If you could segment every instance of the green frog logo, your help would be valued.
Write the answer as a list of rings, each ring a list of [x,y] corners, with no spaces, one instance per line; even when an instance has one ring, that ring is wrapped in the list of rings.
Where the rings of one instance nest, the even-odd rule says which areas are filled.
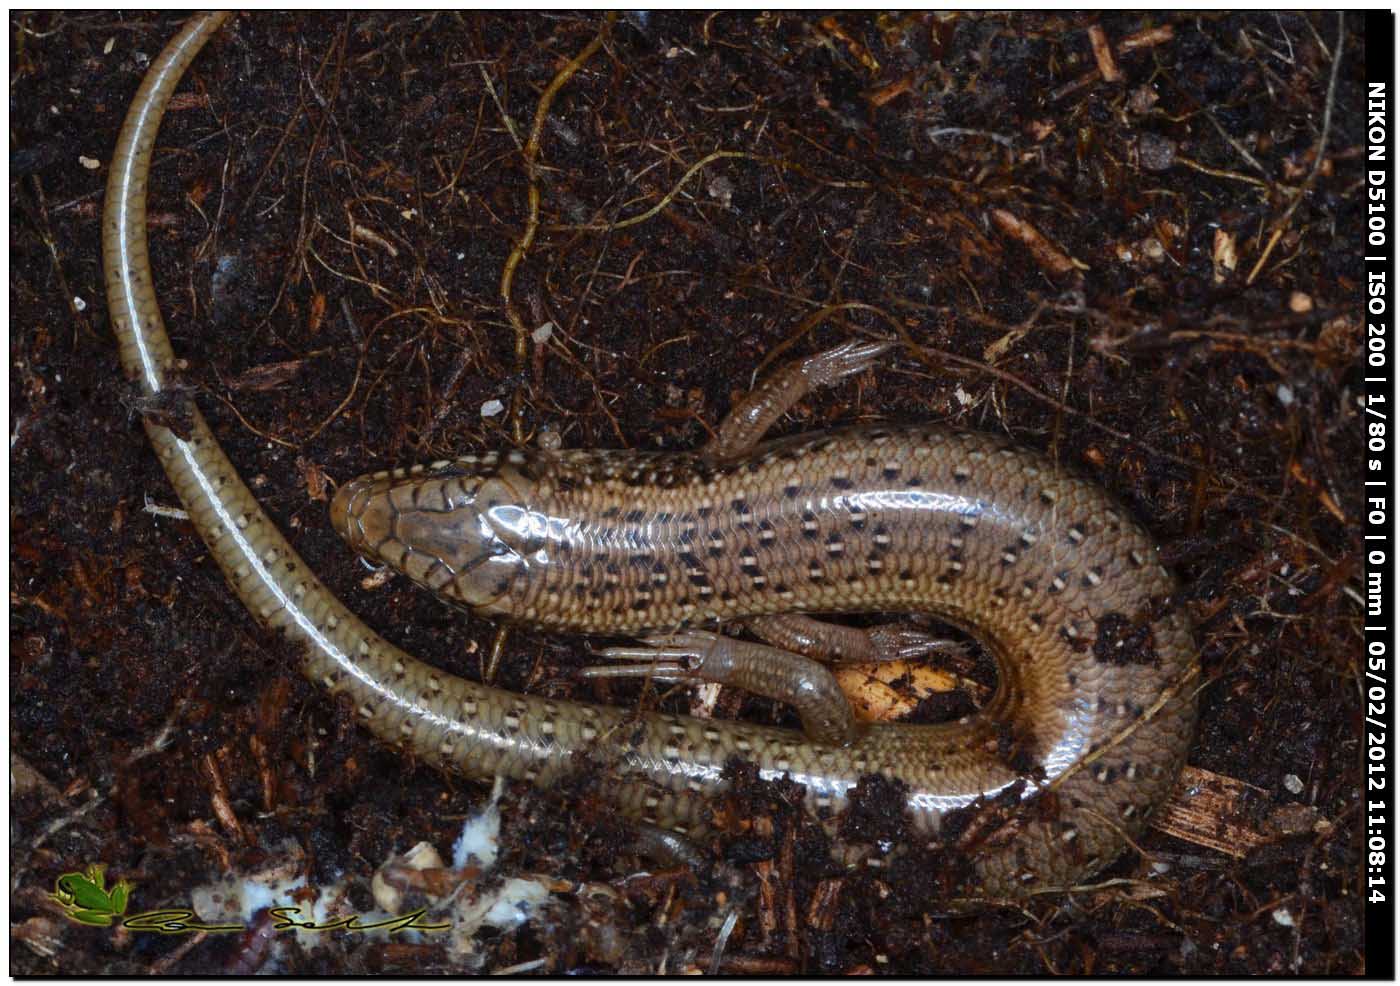
[[[108,890],[105,885],[105,864],[90,864],[84,872],[65,873],[56,880],[55,893],[48,895],[60,904],[71,920],[90,926],[110,926],[125,914],[132,886],[127,880],[119,880]]]

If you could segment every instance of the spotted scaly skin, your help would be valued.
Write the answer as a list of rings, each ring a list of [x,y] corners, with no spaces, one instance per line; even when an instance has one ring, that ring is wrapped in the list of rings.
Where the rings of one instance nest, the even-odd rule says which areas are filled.
[[[879,427],[784,439],[761,447],[742,460],[716,465],[697,455],[591,451],[491,453],[360,478],[343,486],[332,506],[332,522],[357,551],[465,607],[546,627],[592,634],[637,635],[784,612],[925,611],[961,625],[986,642],[999,660],[1001,688],[984,714],[960,726],[873,726],[852,747],[838,748],[772,737],[731,739],[727,725],[670,744],[662,759],[684,756],[712,783],[725,757],[739,751],[772,775],[787,773],[807,785],[815,806],[837,806],[862,773],[878,772],[907,782],[915,819],[935,831],[941,816],[1024,782],[1023,797],[1053,783],[1063,804],[1053,817],[1029,823],[1012,851],[978,864],[1001,890],[1090,871],[1115,857],[1122,844],[1115,828],[1134,833],[1177,775],[1194,724],[1190,700],[1178,697],[1106,752],[1100,752],[1193,669],[1194,649],[1186,619],[1165,609],[1175,588],[1149,537],[1090,482],[1064,475],[1050,460],[990,436],[924,427]],[[1085,770],[1074,766],[1093,754],[1099,758]]]
[[[863,773],[880,773],[908,784],[910,813],[922,831],[936,831],[945,812],[1009,791],[1027,804],[978,848],[968,892],[1002,898],[1074,883],[1111,861],[1166,795],[1184,758],[1194,724],[1194,644],[1151,540],[1094,485],[1064,476],[1046,459],[987,437],[922,428],[851,431],[769,445],[743,461],[717,467],[687,455],[656,457],[614,453],[511,453],[380,480],[394,509],[386,514],[352,502],[365,485],[351,484],[338,502],[337,526],[375,528],[377,550],[393,553],[403,523],[437,531],[433,508],[483,513],[474,499],[482,490],[504,492],[491,519],[531,564],[457,558],[453,548],[420,567],[418,551],[400,558],[407,573],[489,611],[561,629],[617,634],[789,611],[923,610],[976,632],[998,658],[1002,684],[990,705],[969,721],[938,726],[871,726],[849,747],[820,746],[789,730],[658,714],[630,716],[620,709],[513,694],[443,674],[384,640],[333,597],[279,533],[241,480],[196,409],[184,437],[147,420],[145,430],[196,528],[251,614],[301,646],[303,673],[351,701],[374,734],[442,767],[478,777],[501,775],[549,783],[583,750],[611,761],[620,808],[682,832],[700,827],[704,803],[722,789],[721,765],[735,754],[756,762],[765,776],[793,775],[816,805],[838,806]],[[127,375],[149,398],[168,393],[174,359],[155,298],[146,250],[145,192],[154,138],[167,102],[185,68],[228,15],[206,14],[194,17],[154,63],[133,104],[114,155],[103,219],[109,309]],[[560,522],[538,530],[521,516]]]

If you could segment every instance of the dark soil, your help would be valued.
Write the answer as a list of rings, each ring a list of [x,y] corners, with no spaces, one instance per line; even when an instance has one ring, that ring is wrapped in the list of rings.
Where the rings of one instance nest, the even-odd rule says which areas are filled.
[[[1126,502],[1162,541],[1200,621],[1202,723],[1190,763],[1264,789],[1270,809],[1304,803],[1324,822],[1239,860],[1153,831],[1106,876],[1144,878],[1010,908],[950,917],[936,892],[956,861],[912,850],[878,871],[842,872],[792,791],[743,779],[703,866],[641,880],[629,829],[609,816],[595,776],[546,798],[514,787],[504,801],[505,870],[613,885],[620,895],[605,909],[564,894],[556,920],[482,939],[488,969],[544,958],[540,972],[709,969],[724,918],[737,914],[716,967],[731,972],[1346,974],[1362,970],[1358,759],[1362,470],[1358,413],[1365,24],[1334,14],[1145,15],[638,15],[619,18],[602,47],[558,92],[539,139],[540,232],[515,274],[511,300],[527,333],[550,321],[552,337],[522,352],[501,295],[502,271],[526,224],[529,173],[521,155],[542,91],[603,26],[597,15],[241,15],[194,63],[160,135],[150,197],[155,281],[188,382],[244,477],[316,570],[371,623],[429,662],[477,678],[495,633],[397,580],[376,588],[326,524],[327,479],[537,438],[553,428],[570,447],[696,448],[763,364],[859,337],[902,335],[916,343],[868,376],[810,399],[781,426],[790,433],[859,420],[935,420],[1004,433],[1098,479]],[[423,839],[445,850],[488,787],[444,776],[377,745],[339,705],[294,673],[295,654],[248,618],[187,523],[147,511],[177,504],[136,418],[104,312],[99,242],[102,189],[115,136],[146,64],[179,27],[176,16],[11,15],[11,973],[203,973],[249,962],[249,939],[142,934],[68,924],[45,897],[59,875],[97,861],[136,884],[134,909],[181,905],[198,884],[264,864],[292,839],[312,884],[359,876]],[[571,672],[587,658],[577,639],[521,630],[511,632],[494,679],[513,689],[636,703],[638,692],[582,685]],[[305,973],[455,970],[448,950],[340,934],[283,952],[282,967]],[[854,828],[883,833],[878,808],[899,799],[875,783]],[[771,703],[726,699],[720,712],[789,722]],[[1090,38],[1101,27],[1121,79],[1106,81]]]

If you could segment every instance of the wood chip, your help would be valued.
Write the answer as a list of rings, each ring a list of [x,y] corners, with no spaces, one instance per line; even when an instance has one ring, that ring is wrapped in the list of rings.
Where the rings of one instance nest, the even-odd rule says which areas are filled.
[[[248,370],[226,382],[229,389],[235,391],[268,391],[278,389],[298,376],[306,364],[307,360],[299,359],[288,361],[263,364]]]
[[[230,801],[229,792],[221,771],[216,754],[212,752],[205,754],[199,761],[208,784],[211,807],[215,816],[228,834],[239,843],[248,844],[249,840],[239,821]]]
[[[1255,817],[1254,806],[1269,799],[1268,792],[1239,780],[1188,765],[1183,770],[1173,794],[1151,824],[1154,828],[1188,842],[1239,858],[1271,840],[1244,821]]]
[[[926,662],[899,660],[846,666],[833,669],[838,685],[850,700],[857,720],[864,722],[892,721],[913,712],[920,702],[933,694],[950,692],[962,688],[970,691],[979,702],[988,698],[985,688],[970,680],[961,678],[947,671],[928,666]]]
[[[1124,37],[1116,47],[1116,52],[1121,55],[1143,48],[1150,47],[1167,42],[1174,38],[1174,28],[1169,24],[1151,27]]]
[[[1112,49],[1107,40],[1106,34],[1100,25],[1095,24],[1088,28],[1088,34],[1092,50],[1102,78],[1105,82],[1115,83],[1121,81],[1123,77],[1116,64]]]
[[[327,305],[327,296],[322,292],[317,291],[313,296],[308,317],[308,332],[313,335],[317,334],[322,326]]]
[[[1216,285],[1224,282],[1228,276],[1234,272],[1238,264],[1236,235],[1224,229],[1216,229],[1214,236],[1212,257],[1214,270],[1213,278]]]
[[[1060,277],[1070,273],[1077,269],[1087,270],[1088,266],[1070,257],[1053,244],[1033,226],[1007,210],[993,209],[990,216],[999,230],[1009,238],[1017,240],[1029,250],[1036,263],[1051,276]]]
[[[844,30],[837,18],[833,15],[823,18],[818,25],[820,29],[845,44],[850,54],[870,73],[877,73],[880,69],[880,64],[871,52],[858,40]]]
[[[914,78],[912,74],[907,74],[898,80],[880,88],[867,96],[872,106],[876,108],[882,107],[903,93],[910,91],[914,88]]]
[[[330,478],[323,468],[318,463],[300,456],[296,460],[297,469],[301,472],[308,496],[313,501],[324,502],[328,500],[328,488],[330,484]]]

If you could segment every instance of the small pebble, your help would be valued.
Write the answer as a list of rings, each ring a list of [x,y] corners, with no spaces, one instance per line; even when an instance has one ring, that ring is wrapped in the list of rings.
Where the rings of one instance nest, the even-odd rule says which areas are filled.
[[[1143,85],[1134,90],[1129,98],[1129,107],[1133,112],[1141,114],[1149,111],[1158,102],[1159,97],[1154,89],[1148,85]]]
[[[538,433],[537,444],[540,449],[548,451],[554,451],[562,448],[562,436],[557,429],[547,426],[542,426]]]
[[[734,185],[726,176],[718,176],[708,184],[707,189],[710,196],[726,208],[731,207],[734,193]]]
[[[1304,785],[1301,779],[1296,775],[1290,773],[1284,777],[1283,782],[1285,788],[1291,793],[1295,795],[1300,794],[1303,790]]]
[[[1137,142],[1141,166],[1147,171],[1165,171],[1173,166],[1176,152],[1176,143],[1170,139],[1149,133],[1145,133],[1139,137]]]
[[[498,399],[492,399],[487,401],[481,406],[480,413],[482,417],[489,418],[499,414],[504,410],[504,404]]]

